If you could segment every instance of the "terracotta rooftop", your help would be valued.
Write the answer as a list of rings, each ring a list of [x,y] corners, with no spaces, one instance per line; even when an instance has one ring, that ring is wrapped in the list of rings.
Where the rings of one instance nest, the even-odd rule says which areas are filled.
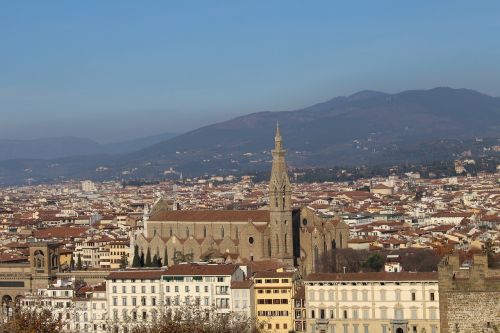
[[[198,222],[252,222],[269,222],[270,218],[269,211],[265,210],[219,210],[221,211],[213,210],[200,210],[194,211],[163,211],[150,217],[149,221],[175,221]]]
[[[170,267],[165,271],[163,275],[168,276],[178,275],[187,276],[192,276],[207,275],[214,276],[231,275],[237,270],[239,266],[235,265],[225,265],[203,264],[178,264]]]
[[[252,286],[253,282],[254,281],[249,280],[245,280],[243,281],[232,281],[231,284],[231,289],[248,289]]]
[[[33,234],[34,237],[39,239],[50,238],[54,237],[57,238],[70,238],[79,237],[84,233],[90,228],[84,227],[54,227],[52,228],[42,229],[34,231]]]
[[[266,272],[259,272],[255,274],[254,278],[258,279],[259,278],[291,278],[295,275],[294,274],[293,272],[278,272],[268,271]]]
[[[113,279],[118,279],[122,280],[127,279],[159,279],[167,270],[155,269],[157,270],[128,270],[111,272],[107,277],[108,280]]]

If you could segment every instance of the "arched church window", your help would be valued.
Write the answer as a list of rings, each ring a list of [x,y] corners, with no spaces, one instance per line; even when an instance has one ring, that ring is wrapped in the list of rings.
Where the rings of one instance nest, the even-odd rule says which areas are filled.
[[[189,237],[190,235],[190,233],[189,228],[186,228],[186,237]]]
[[[326,239],[324,239],[324,245],[323,243],[324,246],[323,253],[325,253],[326,255],[327,251],[327,246]]]
[[[58,258],[56,254],[53,254],[52,257],[52,268],[57,268],[58,266]]]
[[[285,208],[286,194],[286,188],[284,185],[283,189],[282,198],[282,205],[283,209]]]
[[[287,235],[285,232],[284,239],[284,251],[286,255],[288,253],[287,240]]]
[[[174,236],[173,235],[173,231],[171,226],[170,228],[170,232],[168,233],[170,233],[170,237]]]
[[[43,268],[44,266],[44,255],[42,251],[38,250],[34,252],[34,266],[37,268]]]
[[[271,241],[272,240],[268,239],[268,256],[270,257],[272,256],[271,245]]]
[[[224,232],[224,227],[221,227],[221,238],[224,238],[225,233]]]
[[[207,229],[205,225],[203,229],[203,235],[205,239],[207,236]]]
[[[279,237],[280,236],[276,235],[276,244],[277,254],[280,252],[279,247]]]
[[[278,191],[276,187],[274,191],[275,203],[275,207],[278,207]]]
[[[336,249],[336,241],[337,240],[333,239],[332,244],[332,249]]]
[[[154,228],[153,231],[153,236],[156,236],[157,232],[156,228]]]
[[[314,264],[316,267],[317,269],[317,265],[319,264],[319,253],[318,248],[316,245],[314,248]]]
[[[340,233],[339,238],[340,244],[340,248],[343,248],[343,237],[342,233]]]
[[[239,230],[237,226],[235,229],[235,236],[236,240],[239,240]]]
[[[253,244],[254,243],[254,239],[251,235],[248,240],[249,242],[249,244]]]

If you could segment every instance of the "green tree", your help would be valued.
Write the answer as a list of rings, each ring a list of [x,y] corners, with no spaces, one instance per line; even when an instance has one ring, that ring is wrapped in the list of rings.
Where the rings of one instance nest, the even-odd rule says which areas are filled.
[[[140,267],[144,267],[145,265],[145,263],[144,252],[141,252],[140,259]]]
[[[140,261],[138,245],[135,245],[134,248],[134,255],[132,263],[132,267],[139,267],[141,266]]]
[[[384,267],[385,261],[384,257],[379,254],[373,254],[366,260],[363,266],[366,267],[367,267],[374,271],[379,271]]]
[[[123,269],[127,267],[128,265],[128,259],[126,254],[123,254],[120,260],[120,268]]]
[[[82,264],[81,254],[79,253],[78,252],[77,259],[77,270],[82,270],[83,265]]]
[[[166,245],[165,247],[163,261],[163,265],[168,266],[168,253]]]
[[[150,249],[148,246],[145,262],[145,266],[147,267],[151,267],[152,261],[151,256]]]

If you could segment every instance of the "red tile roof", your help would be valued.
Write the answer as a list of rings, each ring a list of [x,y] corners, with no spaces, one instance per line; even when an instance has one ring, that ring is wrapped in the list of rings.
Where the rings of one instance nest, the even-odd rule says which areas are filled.
[[[231,275],[237,270],[239,266],[235,265],[215,264],[179,264],[169,267],[163,275],[168,276],[178,275],[187,276],[194,276],[207,275],[212,276]]]
[[[111,279],[123,280],[130,279],[151,279],[149,280],[159,279],[167,271],[162,269],[150,270],[137,270],[129,269],[131,270],[117,271],[113,272],[108,275],[106,279],[110,280]]]
[[[270,222],[269,210],[227,210],[223,211],[211,210],[199,210],[197,211],[163,211],[150,217],[149,221],[175,221],[198,222],[253,222]]]
[[[33,234],[34,237],[39,239],[50,238],[71,238],[78,237],[85,233],[89,228],[85,227],[54,227],[52,228],[42,229],[34,231]]]

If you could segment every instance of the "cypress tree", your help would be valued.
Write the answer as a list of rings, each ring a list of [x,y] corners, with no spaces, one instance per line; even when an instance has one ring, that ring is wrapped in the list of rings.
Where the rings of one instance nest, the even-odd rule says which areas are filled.
[[[82,262],[81,255],[82,254],[78,253],[77,258],[77,270],[82,270]]]
[[[144,259],[144,252],[141,252],[140,259],[140,267],[144,267],[144,262],[145,264]]]
[[[134,248],[134,255],[132,265],[132,267],[139,267],[141,266],[140,261],[138,246],[139,245],[135,245]]]
[[[168,266],[168,256],[167,247],[165,246],[164,254],[163,263],[164,266]]]
[[[151,267],[152,262],[151,257],[150,249],[148,247],[146,256],[145,265],[147,267]]]

